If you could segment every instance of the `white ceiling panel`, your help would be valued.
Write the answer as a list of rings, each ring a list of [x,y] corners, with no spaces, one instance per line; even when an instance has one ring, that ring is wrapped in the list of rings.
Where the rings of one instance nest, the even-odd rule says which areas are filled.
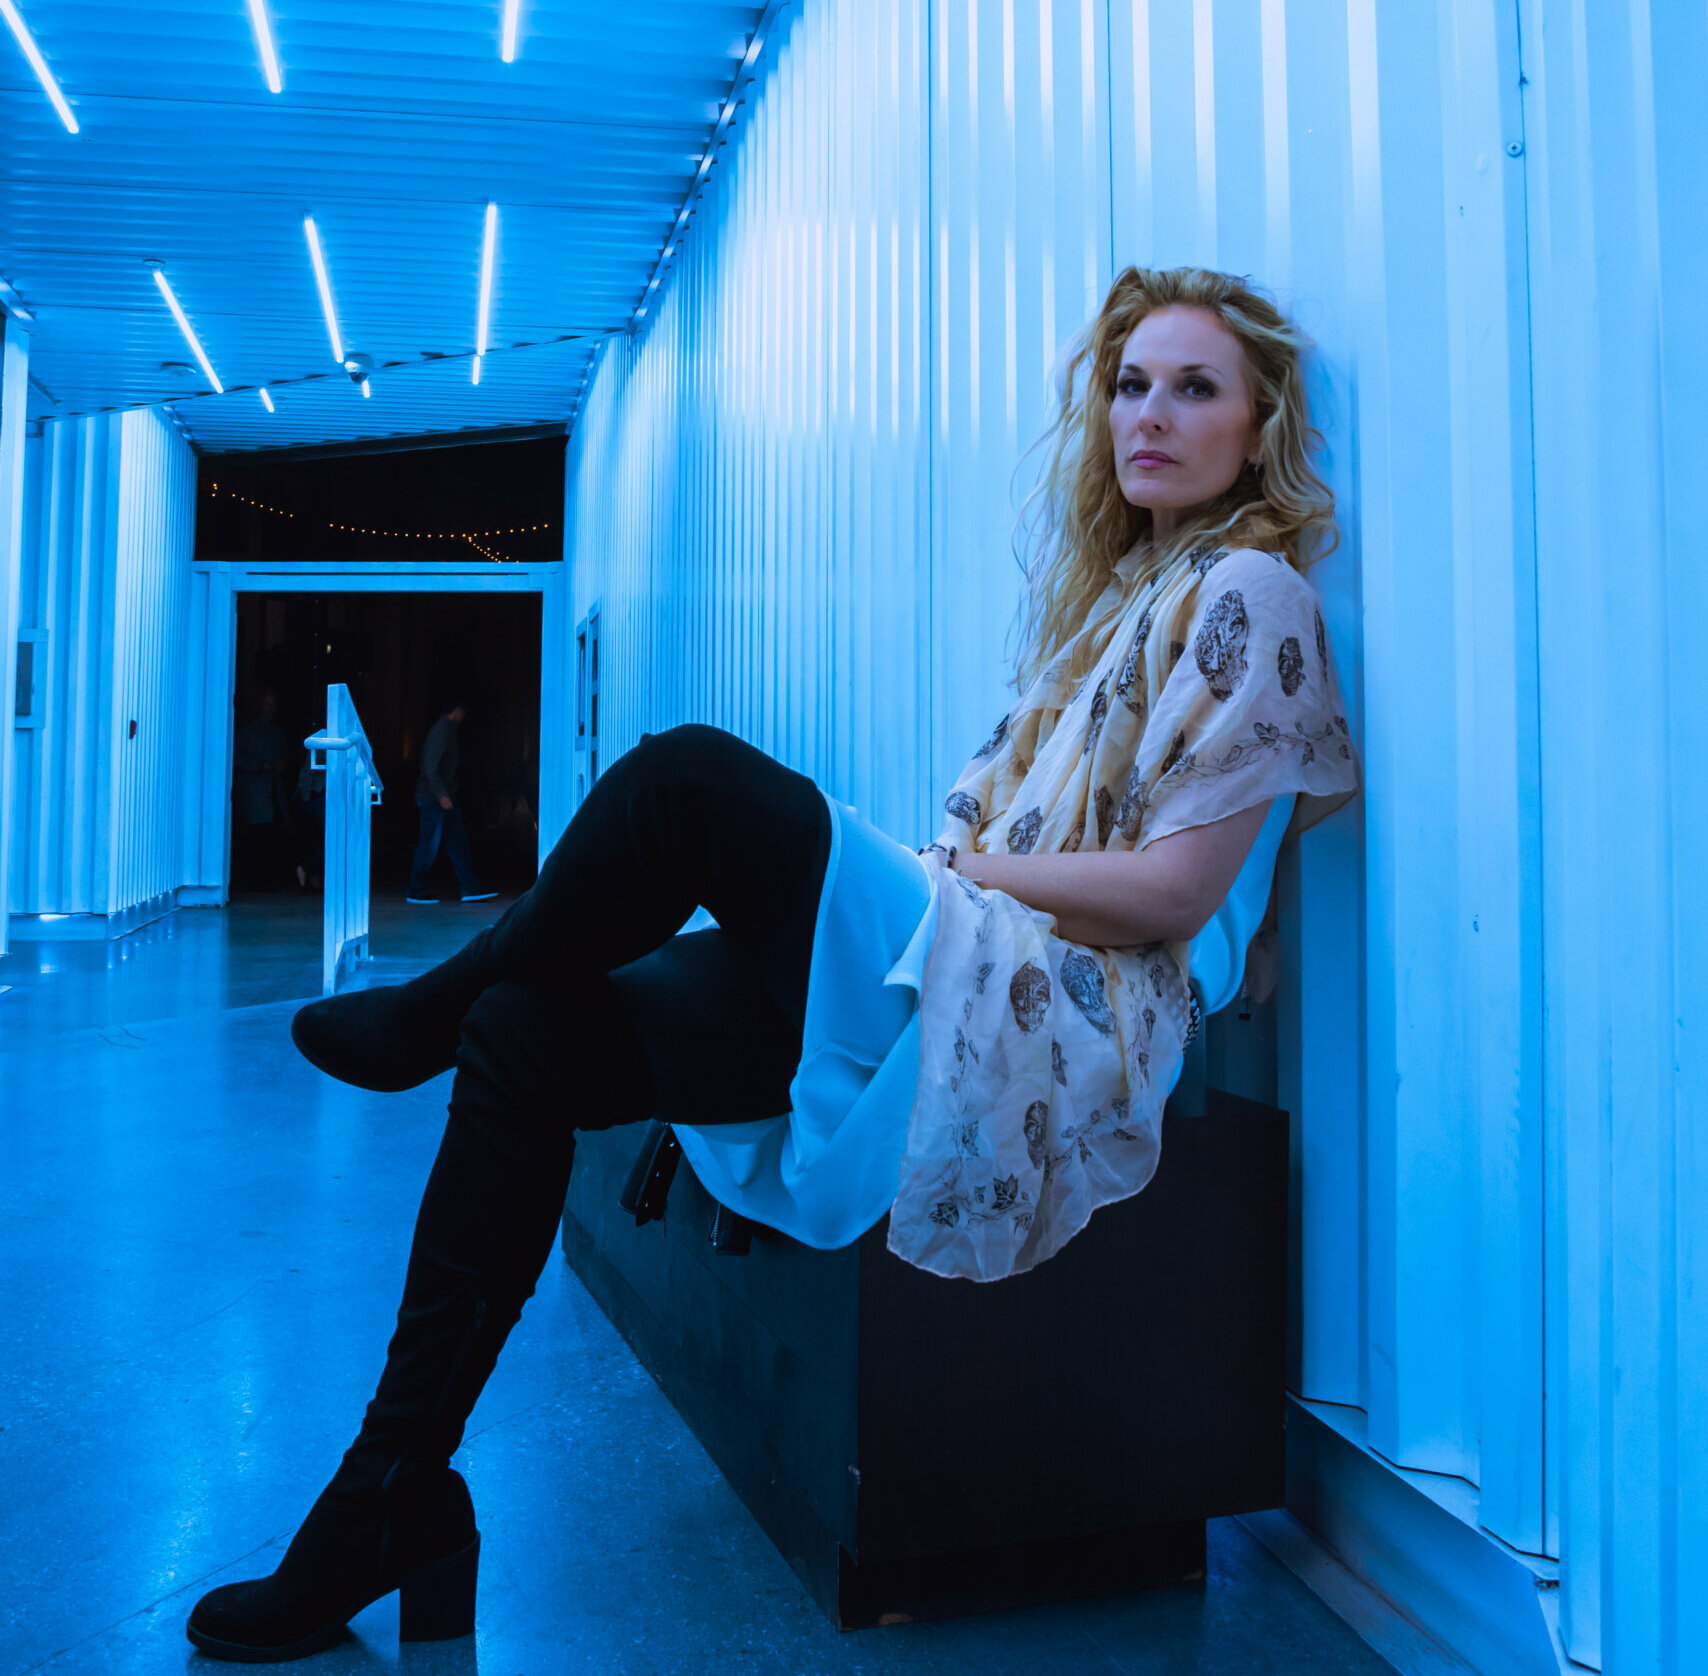
[[[632,0],[620,9],[573,0],[521,0],[516,61],[499,59],[502,0],[269,0],[284,90],[268,92],[244,0],[119,5],[80,0],[19,0],[19,7],[81,124],[76,136],[64,129],[8,31],[0,39],[0,273],[32,315],[32,419],[171,401],[197,446],[218,451],[568,420],[598,339],[630,325],[765,7],[698,0]],[[365,399],[332,359],[302,223],[312,213],[323,241],[345,347],[374,359],[373,395]],[[471,383],[484,208],[500,205],[490,342],[479,386]],[[168,370],[194,358],[156,289],[148,263],[160,262],[227,393],[215,396],[201,373]],[[278,411],[268,416],[254,390],[265,383]]]

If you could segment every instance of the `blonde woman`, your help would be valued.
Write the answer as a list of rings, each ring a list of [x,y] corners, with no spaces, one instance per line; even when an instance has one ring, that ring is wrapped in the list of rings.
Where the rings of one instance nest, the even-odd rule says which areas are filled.
[[[821,1248],[848,1244],[888,1214],[890,1249],[941,1275],[994,1281],[1045,1261],[1101,1206],[1142,1189],[1157,1166],[1161,1111],[1197,1017],[1237,989],[1245,944],[1261,916],[1281,835],[1352,795],[1358,773],[1315,596],[1301,571],[1333,538],[1331,497],[1312,469],[1299,336],[1267,300],[1239,280],[1208,272],[1127,270],[1068,359],[1041,499],[1017,700],[947,793],[943,831],[919,853],[890,841],[806,780],[726,733],[694,725],[647,737],[597,782],[522,901],[451,960],[409,984],[313,1003],[294,1022],[297,1046],[328,1074],[373,1090],[407,1089],[455,1066],[447,1126],[419,1211],[394,1338],[362,1427],[272,1577],[215,1589],[191,1613],[189,1639],[224,1659],[282,1661],[322,1648],[369,1602],[398,1589],[404,1639],[443,1639],[472,1631],[479,1538],[466,1485],[449,1464],[468,1416],[553,1246],[579,1129],[667,1117],[706,1188],[733,1209]],[[676,935],[698,907],[717,928]]]

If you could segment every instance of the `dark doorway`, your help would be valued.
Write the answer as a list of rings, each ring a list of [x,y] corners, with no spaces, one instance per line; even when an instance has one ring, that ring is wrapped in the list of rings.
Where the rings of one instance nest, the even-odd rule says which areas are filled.
[[[234,772],[233,891],[298,889],[297,866],[313,848],[315,832],[308,803],[297,794],[306,736],[324,726],[327,683],[344,682],[350,689],[385,787],[383,804],[373,811],[372,848],[374,889],[402,891],[417,836],[415,793],[422,741],[453,688],[468,700],[468,715],[460,730],[460,805],[483,882],[509,892],[531,884],[536,868],[542,608],[539,594],[341,593],[238,594],[235,704],[240,767],[246,726],[255,719],[264,690],[274,693],[285,753],[277,787],[269,794]],[[260,833],[244,818],[259,805],[283,803],[287,819]],[[444,857],[440,857],[444,893],[454,886]]]

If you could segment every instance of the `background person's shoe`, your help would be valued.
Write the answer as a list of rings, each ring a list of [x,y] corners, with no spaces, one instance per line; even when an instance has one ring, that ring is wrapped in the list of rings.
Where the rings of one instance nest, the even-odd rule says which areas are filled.
[[[476,902],[495,899],[499,893],[495,891],[481,888],[473,891],[467,891],[462,894],[461,899],[464,903]]]
[[[416,905],[437,905],[439,898],[408,895],[405,899],[407,904]]]

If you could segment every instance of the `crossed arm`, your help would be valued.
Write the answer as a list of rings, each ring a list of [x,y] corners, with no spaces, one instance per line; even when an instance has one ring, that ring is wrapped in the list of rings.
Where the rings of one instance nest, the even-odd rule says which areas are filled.
[[[987,887],[1000,890],[1031,907],[1056,916],[1058,934],[1066,940],[1096,947],[1120,948],[1160,941],[1190,941],[1225,899],[1260,830],[1271,805],[1266,800],[1211,824],[1188,828],[1159,839],[1136,852],[1013,855],[960,852],[953,870]]]

